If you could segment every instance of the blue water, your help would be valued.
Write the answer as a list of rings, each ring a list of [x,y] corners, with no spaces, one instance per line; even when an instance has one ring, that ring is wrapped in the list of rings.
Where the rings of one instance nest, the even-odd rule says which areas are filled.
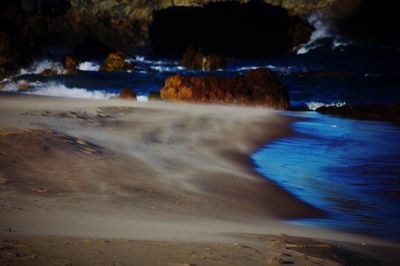
[[[258,171],[301,199],[325,211],[329,215],[322,219],[311,219],[291,222],[383,236],[387,238],[400,239],[400,126],[376,122],[357,121],[320,115],[314,112],[300,113],[290,113],[286,114],[301,118],[291,126],[296,133],[293,137],[279,140],[263,148],[253,156]],[[117,95],[122,88],[132,88],[139,95],[147,95],[152,92],[158,92],[167,77],[176,74],[230,76],[259,67],[269,67],[288,88],[291,105],[295,107],[317,107],[324,104],[351,104],[400,103],[400,52],[399,48],[378,47],[356,44],[351,44],[333,48],[329,40],[324,40],[319,48],[302,55],[292,53],[281,57],[237,60],[228,59],[227,70],[211,72],[189,71],[180,66],[179,58],[155,58],[148,55],[143,55],[129,58],[137,66],[132,72],[100,73],[98,68],[104,58],[77,58],[88,63],[93,67],[83,67],[81,72],[75,75],[55,75],[45,77],[36,73],[54,63],[60,65],[68,53],[60,49],[48,49],[55,52],[39,60],[32,66],[26,69],[6,83],[7,90],[18,93],[18,83],[29,83],[34,87],[26,92],[44,95],[108,99],[111,95]],[[317,71],[349,71],[351,76],[326,78],[316,77],[301,78],[295,75],[296,72]]]
[[[386,123],[349,120],[326,116],[313,112],[290,114],[301,119],[292,125],[295,132],[293,137],[278,140],[264,147],[252,156],[258,171],[300,199],[313,205],[327,212],[328,217],[320,219],[308,219],[293,222],[301,224],[325,227],[381,236],[400,240],[400,127]]]

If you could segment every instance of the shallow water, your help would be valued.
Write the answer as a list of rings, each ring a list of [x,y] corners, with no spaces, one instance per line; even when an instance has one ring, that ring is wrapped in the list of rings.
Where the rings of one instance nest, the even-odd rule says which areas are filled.
[[[323,115],[313,112],[307,113],[289,113],[288,115],[299,117],[299,121],[293,123],[294,136],[276,141],[264,147],[252,156],[259,172],[302,200],[327,212],[328,217],[321,219],[312,219],[292,221],[293,223],[331,228],[381,236],[400,240],[400,127],[386,123],[348,120]]]

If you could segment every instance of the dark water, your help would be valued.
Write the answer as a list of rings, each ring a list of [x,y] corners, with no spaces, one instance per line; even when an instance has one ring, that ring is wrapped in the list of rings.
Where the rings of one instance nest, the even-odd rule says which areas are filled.
[[[328,218],[298,221],[294,222],[310,225],[333,228],[377,235],[389,238],[400,239],[400,127],[386,123],[355,121],[320,115],[314,112],[306,113],[287,113],[302,118],[292,125],[297,135],[291,138],[279,140],[259,150],[253,157],[258,171],[301,199],[327,212]],[[126,87],[134,89],[138,95],[146,96],[151,92],[158,92],[167,77],[177,73],[196,75],[210,75],[229,76],[263,66],[271,68],[288,88],[292,106],[307,106],[312,109],[325,104],[332,105],[400,102],[400,52],[398,48],[378,47],[355,44],[333,45],[333,40],[326,39],[319,43],[319,48],[300,55],[294,53],[277,58],[268,58],[253,60],[229,60],[227,70],[211,72],[188,71],[181,67],[177,58],[152,58],[148,56],[139,56],[130,59],[137,67],[133,72],[109,73],[98,72],[98,68],[103,58],[82,58],[81,72],[76,75],[57,75],[46,77],[36,74],[48,67],[58,67],[62,71],[61,61],[65,56],[65,52],[54,49],[54,53],[48,58],[41,60],[9,81],[5,90],[17,91],[18,83],[30,83],[33,87],[28,93],[45,95],[87,98],[107,98],[118,93],[120,89]],[[349,75],[326,78],[316,77],[300,78],[294,73],[319,70],[349,72]]]

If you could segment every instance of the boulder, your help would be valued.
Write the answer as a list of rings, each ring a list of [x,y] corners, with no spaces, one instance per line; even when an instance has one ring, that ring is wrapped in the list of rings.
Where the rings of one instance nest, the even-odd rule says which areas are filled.
[[[103,64],[100,68],[100,71],[105,71],[109,72],[118,71],[124,71],[133,69],[134,67],[132,64],[126,61],[126,56],[121,52],[113,52],[108,55]]]
[[[187,101],[191,102],[214,103],[240,104],[249,105],[253,105],[270,107],[281,110],[287,110],[289,107],[289,98],[287,89],[281,83],[273,74],[269,69],[261,68],[260,69],[252,70],[243,75],[239,75],[232,77],[191,76],[177,75],[170,77],[165,81],[165,85],[160,91],[161,99],[166,100]]]
[[[199,70],[208,71],[220,69],[225,68],[225,61],[223,57],[216,54],[210,54],[204,53],[200,48],[189,47],[183,54],[181,63],[186,69],[195,70]]]
[[[119,97],[121,99],[132,100],[136,99],[136,95],[134,91],[132,89],[126,88],[122,88],[124,89],[121,89]]]
[[[56,69],[46,69],[40,73],[41,75],[46,76],[58,75],[59,73],[60,72]]]
[[[390,104],[386,105],[361,105],[355,106],[345,105],[340,107],[332,106],[324,106],[316,109],[316,111],[323,114],[336,115],[342,117],[363,120],[371,120],[384,121],[396,123],[400,123],[400,104]]]
[[[18,87],[19,91],[26,91],[32,88],[33,86],[31,84],[27,83],[21,83],[17,85],[19,86]]]
[[[79,61],[70,56],[67,56],[65,62],[65,70],[66,74],[76,74],[78,72],[79,62]]]

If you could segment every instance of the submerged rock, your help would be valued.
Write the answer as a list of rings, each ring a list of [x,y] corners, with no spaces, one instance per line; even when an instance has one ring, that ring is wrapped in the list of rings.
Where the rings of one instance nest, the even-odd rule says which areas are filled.
[[[318,112],[324,114],[335,115],[343,117],[356,119],[363,120],[372,120],[392,122],[396,123],[400,123],[400,104],[392,104],[390,105],[375,105],[353,106],[345,105],[340,107],[332,106],[324,106],[315,110]]]
[[[221,69],[225,68],[225,61],[223,57],[219,55],[215,54],[209,54],[205,53],[198,48],[190,47],[185,51],[182,57],[182,64],[186,69],[195,70],[200,70],[207,71]]]
[[[124,71],[133,69],[134,67],[132,64],[126,61],[126,56],[121,52],[113,52],[108,55],[103,64],[100,68],[100,71],[106,71],[110,72],[115,71]]]
[[[123,88],[120,92],[119,98],[121,99],[132,100],[136,99],[136,93],[131,89],[127,88]]]
[[[219,103],[255,105],[265,106],[283,110],[289,109],[289,98],[287,89],[281,83],[273,74],[269,69],[261,68],[260,69],[252,70],[245,74],[236,76],[230,78],[226,77],[192,76],[176,75],[168,78],[160,92],[162,100],[173,100],[210,103]]]

